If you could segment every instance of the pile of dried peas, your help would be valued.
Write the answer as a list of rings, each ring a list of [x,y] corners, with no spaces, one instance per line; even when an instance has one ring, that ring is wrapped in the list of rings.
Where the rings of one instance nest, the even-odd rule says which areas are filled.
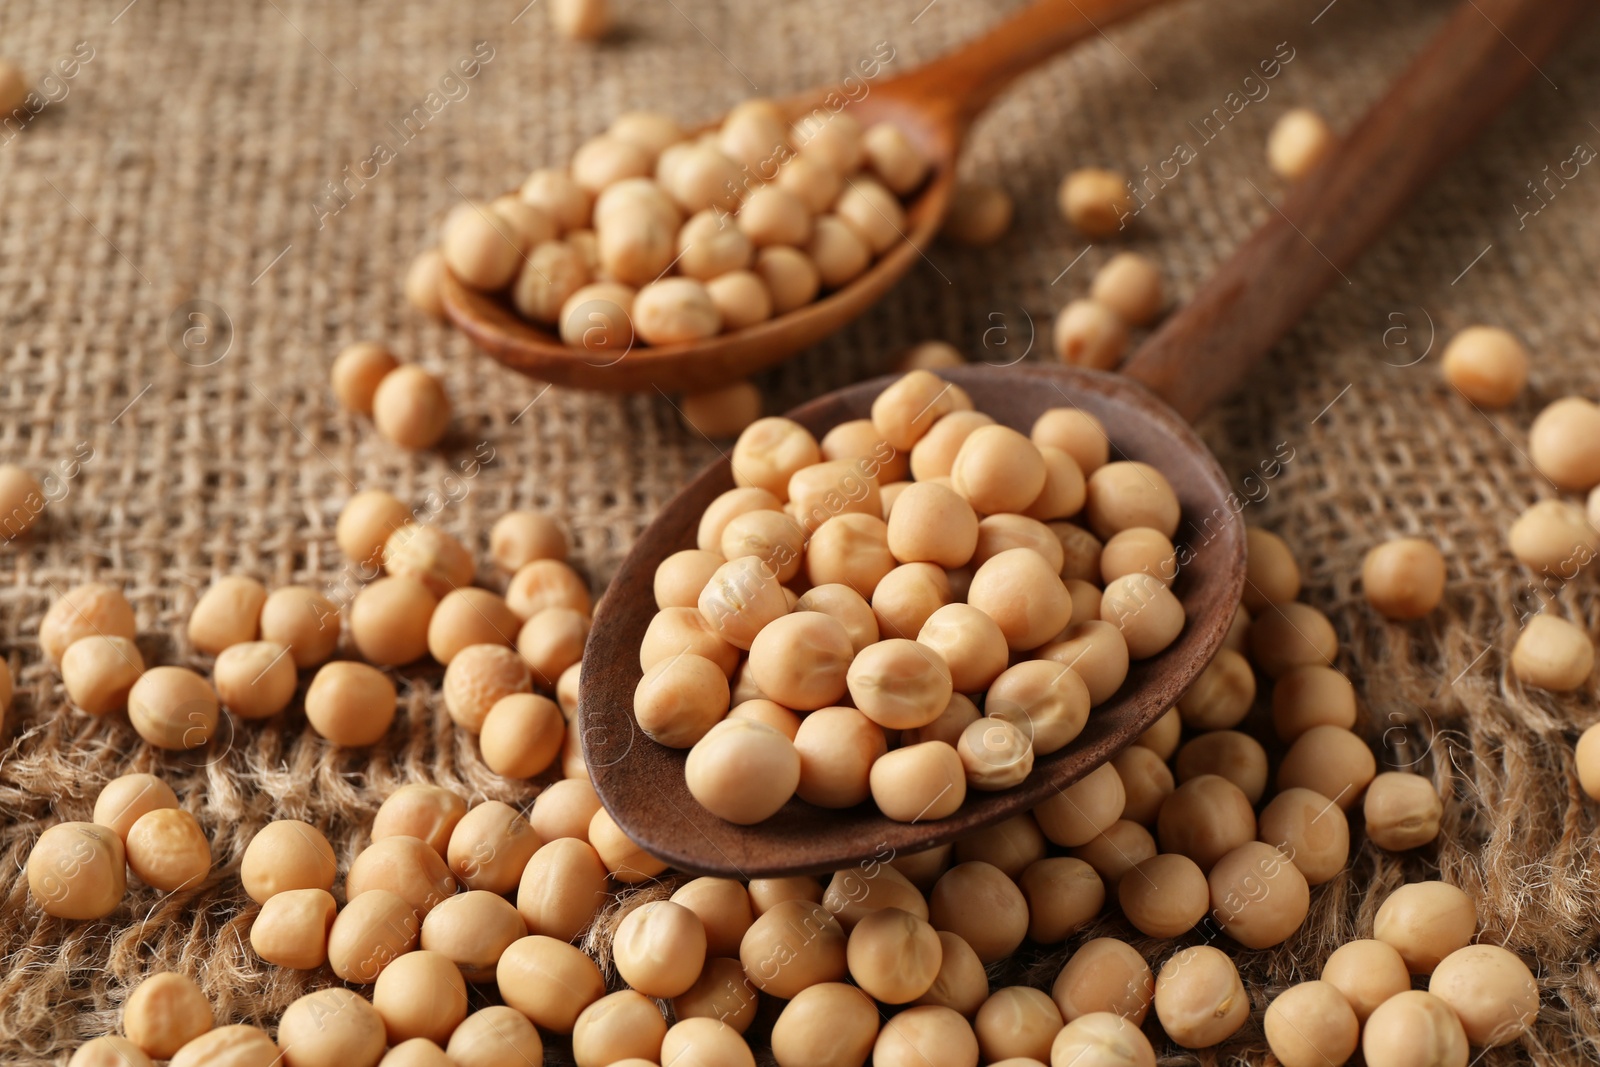
[[[128,998],[121,1035],[88,1043],[74,1067],[129,1066],[170,1055],[182,1067],[210,1062],[225,1049],[239,1067],[541,1063],[544,1035],[569,1034],[578,1066],[755,1062],[742,1036],[763,997],[784,1001],[769,1038],[780,1067],[920,1067],[1020,1061],[1154,1063],[1143,1025],[1150,1011],[1171,1040],[1196,1049],[1227,1040],[1251,1014],[1226,945],[1277,945],[1300,927],[1315,887],[1343,870],[1352,844],[1345,813],[1361,803],[1367,840],[1380,849],[1417,849],[1436,836],[1443,803],[1425,777],[1384,772],[1352,728],[1360,721],[1352,687],[1333,667],[1338,641],[1324,616],[1298,600],[1299,570],[1281,538],[1250,530],[1248,594],[1224,649],[1174,709],[1132,747],[1047,806],[927,853],[879,858],[829,879],[681,879],[629,841],[599,805],[566,725],[589,592],[564,563],[566,536],[541,516],[517,512],[495,525],[490,553],[513,577],[504,597],[471,586],[471,554],[452,538],[415,523],[387,493],[363,493],[346,505],[336,537],[352,562],[384,561],[388,573],[360,590],[350,608],[351,645],[380,667],[432,655],[448,664],[445,703],[500,774],[538,773],[560,753],[565,779],[543,790],[527,814],[418,782],[392,793],[373,820],[370,845],[344,870],[341,907],[337,856],[318,828],[286,819],[268,825],[249,844],[238,875],[255,902],[251,947],[271,965],[328,971],[354,987],[309,993],[283,1015],[275,1041],[255,1026],[221,1026],[189,978],[155,974]],[[1501,948],[1471,944],[1477,921],[1470,897],[1438,881],[1398,889],[1377,913],[1372,938],[1339,948],[1317,979],[1281,991],[1264,1014],[1267,1039],[1286,1066],[1344,1062],[1364,1033],[1372,1067],[1409,1067],[1416,1042],[1462,1063],[1468,1046],[1514,1041],[1537,1014],[1537,987],[1523,962]],[[176,890],[208,876],[211,856],[194,820],[160,779],[133,774],[106,785],[91,823],[51,828],[29,860],[30,887],[51,914],[87,918],[116,909],[127,875]],[[190,619],[191,643],[222,658],[272,633],[282,661],[327,670],[335,642],[264,610],[273,595],[245,578],[228,578],[206,593]],[[80,651],[82,621],[132,643],[132,612],[116,590],[89,586],[67,595],[40,631],[51,657],[99,665],[68,691],[105,694],[100,713],[112,711],[129,674]],[[1049,990],[990,987],[982,968],[1031,944],[1057,946],[1113,905],[1142,934],[1188,941],[1155,969],[1126,942],[1100,937],[1078,946]],[[1263,676],[1272,683],[1272,729],[1288,747],[1273,777],[1263,743],[1241,728]],[[307,715],[326,736],[393,717],[391,692],[334,702],[347,722]],[[610,940],[615,981],[574,944],[606,907],[623,911]],[[562,698],[552,716],[547,698],[501,681],[512,658]],[[156,694],[134,721],[171,740],[171,701]],[[709,579],[678,566],[657,577],[667,601]],[[1068,533],[1103,577],[1110,540]],[[511,626],[563,611],[511,653]],[[469,988],[493,985],[504,1005],[467,1012]],[[1600,777],[1588,736],[1580,747],[1580,779]],[[501,760],[492,726],[504,717],[514,759]],[[671,899],[627,888],[671,878]],[[758,703],[745,722],[788,722]],[[834,439],[869,446],[865,425]],[[251,696],[222,701],[247,718]],[[1051,413],[1056,432],[1083,416]],[[489,666],[448,677],[482,654]],[[1417,974],[1431,975],[1427,992],[1409,989]],[[939,420],[974,415],[955,404]],[[290,609],[317,593],[291,592]],[[804,687],[812,674],[778,674]]]
[[[580,146],[568,167],[535,169],[516,194],[459,206],[445,222],[439,250],[423,253],[409,271],[405,288],[412,303],[438,315],[440,272],[447,270],[470,289],[505,294],[523,318],[556,330],[567,345],[595,351],[625,351],[634,344],[661,345],[701,340],[781,316],[849,283],[906,236],[905,198],[924,185],[931,163],[899,127],[884,122],[865,128],[847,111],[819,107],[795,122],[770,100],[748,100],[732,109],[717,129],[693,136],[668,115],[652,112],[625,112],[602,134]],[[991,194],[983,203],[967,196],[957,233],[980,241],[1009,222],[1009,214]]]

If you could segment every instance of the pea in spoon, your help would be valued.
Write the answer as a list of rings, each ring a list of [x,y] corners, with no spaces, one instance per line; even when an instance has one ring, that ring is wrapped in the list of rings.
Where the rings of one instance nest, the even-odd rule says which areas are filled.
[[[1063,750],[1038,759],[1025,782],[1001,793],[971,793],[956,814],[938,821],[894,822],[868,804],[839,812],[792,800],[772,818],[754,826],[737,826],[710,815],[689,794],[684,777],[685,751],[659,746],[641,733],[631,713],[641,639],[655,608],[652,589],[655,566],[674,551],[694,546],[697,522],[708,503],[734,484],[727,459],[715,463],[672,500],[640,537],[598,605],[583,661],[577,719],[592,780],[601,800],[625,833],[652,854],[682,870],[745,877],[819,873],[926,849],[1032,808],[1100,765],[1131,743],[1176,701],[1219,648],[1239,602],[1245,563],[1243,523],[1223,472],[1187,423],[1230,392],[1315,300],[1385,228],[1428,179],[1518,90],[1590,7],[1586,0],[1466,0],[1398,80],[1317,170],[1306,178],[1183,307],[1146,341],[1118,376],[1059,366],[967,367],[942,373],[971,394],[978,408],[1024,433],[1047,407],[1078,406],[1098,416],[1108,428],[1115,457],[1141,460],[1163,471],[1179,495],[1183,516],[1177,540],[1191,558],[1173,587],[1188,614],[1184,631],[1160,656],[1136,663],[1119,692],[1093,710],[1083,733]],[[873,399],[891,380],[884,377],[827,394],[789,413],[818,436],[841,421],[866,417]]]
[[[636,344],[624,354],[566,346],[556,335],[521,318],[503,297],[474,291],[445,272],[441,295],[450,318],[477,346],[508,367],[556,385],[611,391],[701,391],[732,383],[778,363],[836,333],[877,303],[916,263],[935,238],[949,210],[959,149],[971,122],[1016,76],[1073,44],[1161,2],[1157,0],[1039,0],[975,41],[906,75],[868,84],[866,95],[848,104],[847,111],[865,126],[888,120],[900,127],[932,162],[928,179],[907,205],[906,240],[898,242],[851,283],[815,302],[764,323],[700,341],[654,347]],[[780,102],[793,118],[820,108],[837,87],[829,86]]]

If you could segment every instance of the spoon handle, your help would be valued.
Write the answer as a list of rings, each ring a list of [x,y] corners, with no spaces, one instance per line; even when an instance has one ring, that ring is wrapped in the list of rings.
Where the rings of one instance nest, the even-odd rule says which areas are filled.
[[[1018,76],[1073,44],[1160,3],[1165,0],[1037,0],[980,37],[931,62],[893,80],[879,90],[915,99],[927,110],[937,109],[961,131]]]
[[[1330,155],[1267,215],[1267,220],[1204,282],[1194,297],[1148,338],[1122,369],[1191,420],[1236,389],[1251,369],[1332,283],[1354,285],[1345,272],[1443,165],[1531,78],[1549,79],[1538,66],[1568,37],[1581,16],[1596,9],[1591,0],[1465,0],[1396,82]]]

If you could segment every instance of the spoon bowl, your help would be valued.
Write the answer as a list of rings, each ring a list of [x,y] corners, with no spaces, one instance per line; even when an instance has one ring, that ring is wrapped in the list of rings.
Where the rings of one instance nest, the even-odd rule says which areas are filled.
[[[850,283],[812,303],[759,324],[698,341],[656,346],[635,343],[622,353],[567,346],[554,332],[522,319],[504,296],[472,290],[445,271],[440,294],[449,317],[477,346],[508,367],[552,384],[606,391],[704,391],[744,379],[834,335],[873,306],[924,257],[950,211],[958,153],[971,120],[1017,74],[1069,46],[1153,5],[1160,0],[1039,0],[981,38],[930,64],[882,82],[864,81],[865,94],[828,86],[778,102],[792,121],[808,113],[838,111],[840,98],[850,101],[842,108],[866,127],[885,120],[898,126],[931,162],[927,180],[906,203],[907,224],[903,237]]]
[[[940,373],[970,393],[977,409],[1026,434],[1038,416],[1051,407],[1080,407],[1110,428],[1113,459],[1136,459],[1162,470],[1178,495],[1183,516],[1178,536],[1182,566],[1174,588],[1188,617],[1181,635],[1160,655],[1133,664],[1126,681],[1111,699],[1094,708],[1082,733],[1064,749],[1039,757],[1025,782],[1001,792],[970,792],[958,812],[942,820],[905,823],[890,820],[869,803],[845,810],[823,809],[793,798],[777,815],[753,827],[727,823],[706,811],[689,793],[683,773],[688,752],[659,745],[640,731],[632,713],[633,692],[642,677],[638,649],[655,608],[652,589],[655,569],[671,553],[694,546],[699,516],[717,495],[735,486],[727,459],[714,464],[671,501],[634,547],[597,607],[581,677],[579,714],[586,759],[595,788],[620,825],[649,852],[683,870],[748,878],[833,871],[865,856],[887,857],[930,848],[1030,809],[1097,767],[1126,746],[1170,708],[1215,654],[1232,623],[1244,581],[1245,540],[1225,476],[1189,424],[1134,380],[1070,367],[1029,366],[1004,368],[976,365]],[[848,387],[805,404],[788,415],[819,437],[841,422],[868,417],[873,399],[895,379],[886,377]]]

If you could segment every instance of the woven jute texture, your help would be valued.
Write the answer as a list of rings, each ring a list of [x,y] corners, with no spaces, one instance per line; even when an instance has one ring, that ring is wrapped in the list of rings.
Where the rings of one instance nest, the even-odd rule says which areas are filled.
[[[181,635],[197,594],[222,573],[348,589],[331,533],[340,504],[357,488],[383,487],[416,504],[442,500],[436,520],[482,552],[491,520],[510,507],[540,507],[570,525],[577,563],[599,590],[644,524],[715,449],[682,427],[667,398],[584,395],[517,378],[402,302],[398,274],[461,196],[500,192],[536,165],[561,160],[619,110],[647,105],[700,121],[753,94],[780,94],[842,77],[886,42],[899,71],[968,39],[1015,5],[962,0],[618,1],[620,31],[603,47],[570,47],[550,35],[545,0],[211,3],[189,0],[9,0],[0,7],[0,51],[38,80],[70,59],[27,128],[0,138],[0,457],[50,477],[53,500],[33,534],[0,548],[0,645],[20,685],[0,746],[0,1057],[17,1064],[60,1062],[83,1040],[115,1029],[124,997],[145,973],[172,968],[197,977],[223,1020],[271,1025],[291,999],[334,978],[264,966],[247,947],[253,907],[237,882],[243,844],[272,817],[303,818],[325,828],[347,865],[381,799],[401,781],[434,780],[473,798],[527,802],[534,789],[497,781],[445,714],[428,677],[404,685],[397,725],[372,751],[332,751],[299,715],[237,727],[197,758],[154,752],[125,723],[73,714],[35,639],[40,617],[56,595],[89,578],[122,584],[136,608],[147,661],[205,666]],[[1281,531],[1298,550],[1310,601],[1333,617],[1380,761],[1431,775],[1447,802],[1438,843],[1398,857],[1361,842],[1346,873],[1314,892],[1310,921],[1280,949],[1236,952],[1256,1014],[1224,1048],[1194,1055],[1168,1045],[1162,1062],[1266,1060],[1259,1012],[1287,984],[1313,977],[1336,942],[1369,933],[1378,902],[1403,881],[1443,876],[1477,900],[1482,940],[1508,945],[1536,968],[1543,994],[1538,1026],[1483,1062],[1598,1063],[1596,809],[1577,791],[1570,751],[1576,733],[1596,718],[1595,683],[1569,697],[1523,690],[1509,677],[1506,654],[1525,614],[1543,608],[1600,628],[1593,575],[1542,591],[1504,548],[1508,525],[1528,503],[1554,494],[1525,459],[1526,426],[1542,404],[1572,390],[1600,396],[1596,304],[1600,179],[1589,172],[1529,194],[1583,143],[1600,144],[1600,43],[1591,36],[1571,46],[1276,351],[1242,396],[1203,425],[1256,521]],[[1307,104],[1348,125],[1446,14],[1440,3],[1346,0],[1184,0],[1024,78],[979,124],[964,166],[1017,197],[1018,222],[1003,243],[981,252],[936,247],[884,304],[832,341],[760,379],[772,411],[883,369],[906,343],[941,336],[990,361],[1046,358],[1049,320],[1115,249],[1085,246],[1056,215],[1054,185],[1070,166],[1106,163],[1140,175],[1188,144],[1198,157],[1143,210],[1128,245],[1156,258],[1181,301],[1283,194],[1263,165],[1264,132],[1288,104]],[[210,836],[217,866],[205,885],[167,897],[138,885],[109,920],[77,924],[42,917],[21,873],[30,845],[52,821],[87,818],[105,780],[136,769],[165,775]],[[437,452],[405,455],[333,405],[326,378],[331,355],[356,339],[379,339],[444,376],[458,409],[451,435]],[[1361,601],[1355,579],[1366,547],[1402,532],[1434,538],[1450,562],[1446,604],[1425,622],[1385,625]],[[1480,320],[1516,329],[1535,353],[1531,389],[1511,410],[1485,415],[1447,392],[1437,358],[1451,331]],[[994,975],[1049,986],[1059,950]],[[433,91],[449,102],[406,134],[402,122]],[[1174,946],[1135,939],[1157,967]],[[1199,129],[1230,97],[1238,115]],[[1258,63],[1292,54],[1264,81]],[[477,77],[450,78],[475,53]],[[1260,464],[1293,454],[1271,479]],[[1110,919],[1084,936],[1127,929]]]

